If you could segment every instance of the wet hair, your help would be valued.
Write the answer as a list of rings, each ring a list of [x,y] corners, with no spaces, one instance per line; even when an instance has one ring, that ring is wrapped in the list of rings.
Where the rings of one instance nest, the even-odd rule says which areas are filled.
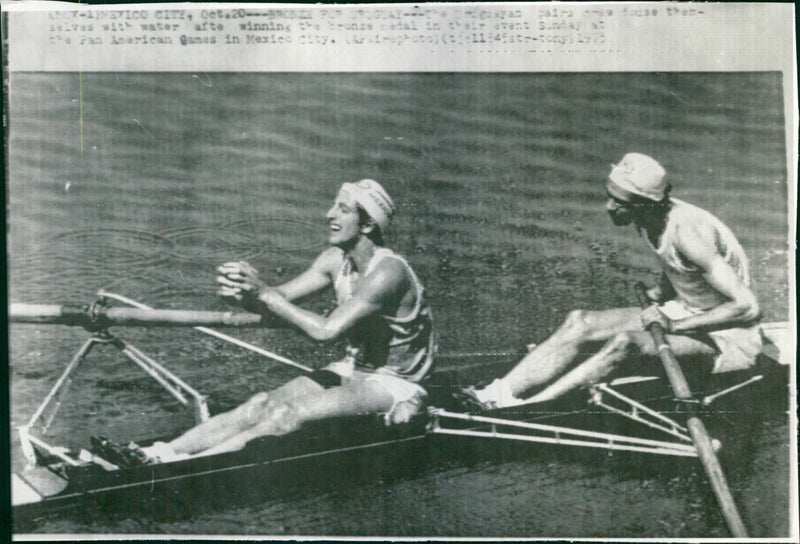
[[[359,205],[356,205],[359,217],[359,225],[361,226],[372,225],[372,230],[365,235],[376,244],[383,247],[384,243],[383,234],[380,227],[374,219]]]

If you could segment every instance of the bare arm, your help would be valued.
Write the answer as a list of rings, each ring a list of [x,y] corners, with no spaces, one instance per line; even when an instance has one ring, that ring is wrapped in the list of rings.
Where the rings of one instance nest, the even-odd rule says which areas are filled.
[[[647,290],[646,294],[648,299],[655,304],[660,304],[667,300],[674,298],[675,292],[664,271],[662,271],[657,285]]]
[[[743,283],[732,267],[727,263],[719,252],[714,240],[714,231],[709,227],[692,226],[677,230],[677,240],[678,248],[682,255],[701,269],[707,283],[729,300],[700,314],[672,322],[671,331],[676,332],[700,329],[719,329],[726,325],[751,321],[761,314],[757,299],[753,291]]]
[[[276,317],[269,313],[262,302],[257,298],[259,293],[267,291],[272,291],[289,301],[296,300],[321,290],[329,286],[336,271],[341,264],[341,255],[335,251],[329,250],[319,255],[309,268],[296,277],[276,287],[270,288],[259,277],[258,271],[247,263],[242,261],[225,263],[216,269],[221,275],[215,279],[221,285],[218,294],[240,305],[247,310],[262,314],[271,318]],[[280,326],[282,321],[273,319],[269,326]]]
[[[382,264],[365,279],[351,298],[337,307],[327,316],[322,316],[299,307],[288,300],[276,290],[267,289],[260,294],[259,299],[271,312],[296,326],[312,338],[319,341],[333,340],[340,337],[362,319],[377,314],[390,302],[399,297],[405,282],[405,273],[396,263]]]
[[[341,262],[337,255],[333,251],[328,250],[319,255],[309,268],[296,277],[274,288],[280,295],[290,301],[297,300],[328,287],[332,282],[332,280]]]

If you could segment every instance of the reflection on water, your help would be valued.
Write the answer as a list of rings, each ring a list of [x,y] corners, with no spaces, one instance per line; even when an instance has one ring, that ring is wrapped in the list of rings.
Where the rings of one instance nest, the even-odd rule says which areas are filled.
[[[667,167],[677,196],[711,210],[733,228],[751,258],[753,277],[768,320],[785,319],[788,311],[786,170],[780,74],[203,74],[82,74],[80,89],[77,74],[11,73],[8,209],[9,297],[12,302],[87,304],[102,287],[162,308],[228,309],[214,294],[214,267],[223,261],[245,259],[258,267],[266,282],[282,282],[303,270],[325,244],[324,215],[340,183],[368,176],[384,183],[400,207],[388,241],[409,258],[425,284],[437,319],[442,353],[509,351],[547,336],[570,309],[632,304],[631,284],[655,278],[655,262],[641,259],[644,246],[631,230],[612,227],[603,208],[603,183],[610,164],[631,150],[653,154]],[[288,534],[586,536],[723,536],[720,519],[696,506],[697,487],[689,480],[677,487],[665,480],[644,484],[617,471],[586,474],[583,465],[557,465],[533,459],[521,464],[476,466],[468,470],[422,475],[410,481],[209,513],[178,524],[139,520],[52,523],[43,531]],[[169,435],[188,424],[146,379],[105,350],[83,368],[54,434],[80,440],[87,435],[117,432],[122,440],[155,429]],[[212,398],[212,410],[231,405],[296,375],[192,331],[125,330],[123,335]],[[14,326],[10,331],[11,424],[22,424],[34,410],[86,334],[63,327]],[[317,346],[290,332],[243,331],[237,335],[304,362],[330,361],[339,346]],[[746,516],[769,502],[774,513],[786,511],[778,489],[787,469],[774,459],[761,468],[759,484],[742,497]],[[785,532],[787,519],[776,513],[761,532],[767,537]],[[329,296],[304,303],[318,312],[330,307]],[[424,509],[405,508],[423,496]],[[12,463],[21,463],[15,446]]]

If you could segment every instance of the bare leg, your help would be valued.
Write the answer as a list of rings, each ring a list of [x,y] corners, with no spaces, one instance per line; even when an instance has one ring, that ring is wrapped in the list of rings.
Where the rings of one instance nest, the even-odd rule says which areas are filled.
[[[235,409],[215,416],[193,428],[169,443],[175,453],[193,453],[207,449],[236,435],[257,424],[265,406],[268,403],[284,402],[292,397],[311,395],[323,390],[321,386],[305,376],[301,376],[268,393],[259,393]]]
[[[280,435],[295,431],[305,422],[353,414],[386,412],[392,408],[394,401],[392,395],[377,383],[357,378],[342,386],[322,390],[309,395],[300,396],[279,402],[269,401],[262,412],[262,420],[257,424],[204,451],[199,455],[209,455],[242,449],[250,440],[263,436]]]
[[[596,383],[605,377],[617,368],[618,363],[635,354],[656,356],[657,352],[654,342],[649,333],[642,331],[633,331],[616,334],[605,344],[601,350],[542,391],[524,402],[528,403],[541,402],[554,399],[576,388],[592,383]],[[669,335],[668,340],[676,356],[699,355],[712,355],[716,352],[709,346],[701,341],[683,336],[677,336]]]
[[[639,317],[641,310],[634,307],[597,311],[587,311],[579,310],[571,312],[565,321],[554,334],[528,354],[502,379],[507,385],[515,396],[519,395],[532,388],[552,380],[567,368],[579,354],[581,346],[587,342],[606,340],[616,334],[628,330],[636,330],[640,328]]]

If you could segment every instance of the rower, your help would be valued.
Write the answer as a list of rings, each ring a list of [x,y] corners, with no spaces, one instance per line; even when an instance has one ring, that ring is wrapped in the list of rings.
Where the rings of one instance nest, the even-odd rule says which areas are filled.
[[[168,443],[159,442],[149,447],[104,445],[118,460],[120,451],[135,465],[143,462],[168,461],[192,455],[208,455],[241,449],[248,441],[261,436],[286,434],[311,421],[356,414],[382,414],[388,424],[406,422],[421,409],[427,391],[419,384],[431,370],[435,348],[431,314],[420,279],[405,259],[384,246],[383,237],[395,212],[395,204],[383,187],[374,180],[365,179],[354,183],[344,183],[327,215],[329,248],[321,253],[308,269],[295,278],[277,287],[269,287],[260,279],[257,270],[245,262],[230,262],[218,267],[219,295],[249,310],[282,319],[312,339],[321,342],[343,338],[347,340],[346,354],[342,359],[297,378],[274,390],[257,394],[239,407],[211,418]],[[329,288],[334,291],[337,307],[324,316],[300,307],[294,301]]]
[[[607,211],[616,226],[633,224],[659,261],[662,271],[660,284],[646,292],[653,305],[643,311],[635,306],[601,311],[574,310],[555,333],[525,356],[510,372],[483,388],[465,388],[458,396],[471,406],[483,409],[501,408],[551,400],[575,388],[599,381],[636,355],[657,355],[660,348],[643,328],[651,322],[659,322],[666,332],[669,345],[678,357],[705,355],[712,357],[714,373],[745,369],[753,365],[762,348],[762,336],[756,323],[760,315],[759,305],[751,288],[747,256],[731,230],[712,214],[700,208],[670,196],[664,168],[654,158],[638,153],[627,153],[619,164],[613,166],[607,184]],[[576,359],[587,350],[590,342],[605,342],[601,349],[576,366]]]

